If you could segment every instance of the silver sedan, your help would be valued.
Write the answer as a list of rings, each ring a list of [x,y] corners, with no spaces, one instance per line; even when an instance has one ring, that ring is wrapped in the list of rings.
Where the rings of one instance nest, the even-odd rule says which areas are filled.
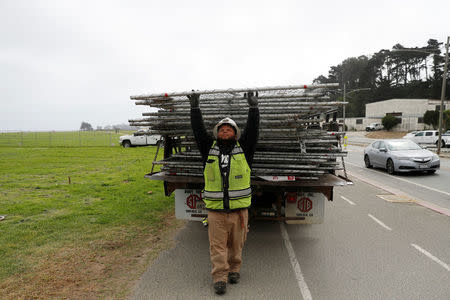
[[[440,161],[439,156],[421,147],[412,141],[407,139],[390,139],[388,140],[377,140],[365,148],[364,153],[364,160],[366,168],[378,167],[386,169],[389,174],[393,174],[397,172],[401,172],[424,171],[430,174],[435,173],[440,167]]]

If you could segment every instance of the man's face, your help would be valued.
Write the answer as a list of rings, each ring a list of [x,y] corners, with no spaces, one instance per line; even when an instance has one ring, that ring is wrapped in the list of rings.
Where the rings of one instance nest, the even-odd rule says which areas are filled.
[[[225,124],[226,125],[222,125],[218,130],[218,131],[217,135],[218,139],[227,140],[234,140],[235,138],[235,133],[233,127],[229,125]]]

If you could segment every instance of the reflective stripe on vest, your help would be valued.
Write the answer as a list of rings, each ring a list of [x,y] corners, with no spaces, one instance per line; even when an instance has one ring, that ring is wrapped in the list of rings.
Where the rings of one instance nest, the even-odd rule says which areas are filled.
[[[245,158],[244,152],[237,142],[230,154],[230,168],[228,182],[229,207],[231,210],[236,209],[249,207],[251,204],[251,198],[250,175],[251,171]],[[224,195],[222,177],[219,164],[219,149],[215,141],[210,150],[204,171],[205,187],[203,194],[203,199],[207,209],[214,210],[224,210]]]
[[[250,195],[251,195],[251,188],[246,188],[248,189],[240,190],[229,190],[229,198],[239,198],[246,197]],[[207,191],[206,188],[203,194],[203,197],[210,198],[214,200],[222,200],[224,196],[224,193],[221,191],[215,192]]]

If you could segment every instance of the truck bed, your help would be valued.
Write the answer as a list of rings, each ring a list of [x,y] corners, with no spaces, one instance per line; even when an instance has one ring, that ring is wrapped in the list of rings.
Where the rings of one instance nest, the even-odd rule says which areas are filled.
[[[351,181],[343,177],[331,174],[324,174],[320,176],[319,180],[306,180],[284,181],[269,181],[256,177],[252,177],[251,184],[254,188],[265,190],[269,190],[282,189],[288,192],[291,187],[294,191],[302,188],[306,191],[311,190],[324,192],[329,200],[332,201],[332,188],[336,186],[345,186],[352,183]],[[155,173],[150,173],[145,175],[146,178],[153,180],[159,180],[164,181],[165,192],[166,196],[170,195],[175,189],[179,189],[194,188],[199,189],[203,188],[205,178],[197,176],[191,176],[169,175],[165,172],[157,172]]]

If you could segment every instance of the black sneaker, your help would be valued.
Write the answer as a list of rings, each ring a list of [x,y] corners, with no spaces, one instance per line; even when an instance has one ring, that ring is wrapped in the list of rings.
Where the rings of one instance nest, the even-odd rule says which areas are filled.
[[[240,274],[237,272],[230,272],[228,275],[228,280],[231,284],[235,284],[239,282],[240,278]]]
[[[220,281],[215,283],[214,284],[214,289],[216,294],[220,295],[225,294],[226,290],[226,282],[222,281]]]

